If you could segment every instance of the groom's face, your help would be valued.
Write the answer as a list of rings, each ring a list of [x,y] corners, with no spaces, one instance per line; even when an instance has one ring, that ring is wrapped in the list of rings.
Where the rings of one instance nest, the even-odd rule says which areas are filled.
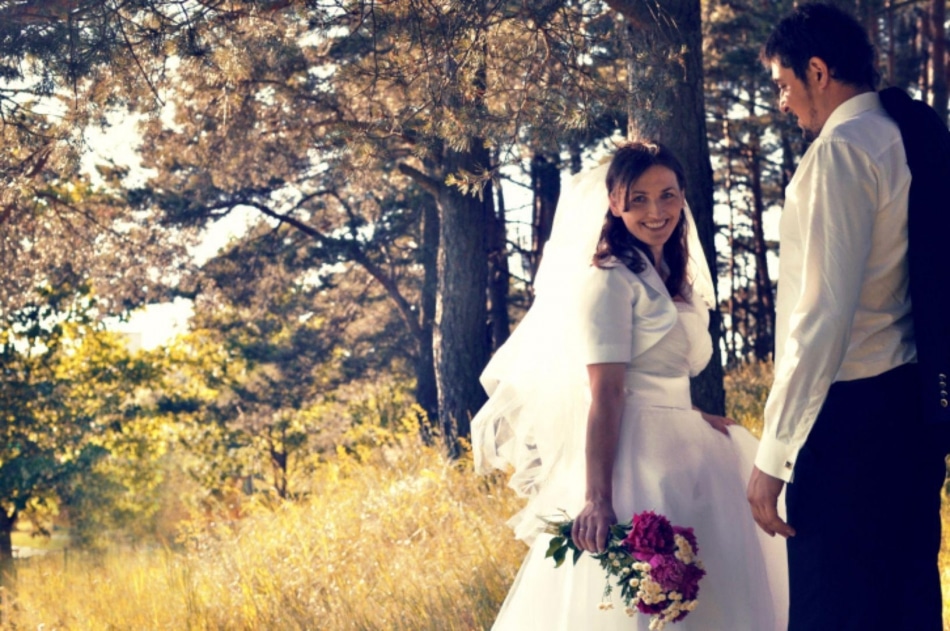
[[[778,90],[779,98],[779,108],[783,113],[796,115],[798,124],[807,138],[812,138],[818,135],[823,124],[819,116],[814,97],[807,75],[804,81],[795,75],[793,70],[782,65],[779,60],[775,59],[770,62],[771,76]]]

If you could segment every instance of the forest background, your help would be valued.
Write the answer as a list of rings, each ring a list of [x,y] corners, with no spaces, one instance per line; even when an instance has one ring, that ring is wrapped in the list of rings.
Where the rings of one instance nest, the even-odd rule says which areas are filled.
[[[767,388],[774,327],[774,271],[779,247],[767,229],[805,145],[793,121],[777,111],[770,79],[758,60],[759,46],[794,2],[687,0],[526,1],[168,0],[0,0],[0,524],[0,624],[70,628],[480,628],[490,622],[523,553],[503,527],[518,503],[500,478],[474,478],[466,450],[470,418],[484,400],[477,376],[531,303],[532,283],[565,178],[594,163],[625,137],[655,138],[669,144],[687,165],[688,198],[719,283],[719,310],[710,321],[718,356],[694,383],[694,397],[706,410],[729,411],[754,427]],[[836,3],[859,16],[877,45],[883,86],[902,86],[947,117],[946,0],[843,0]],[[157,348],[140,349],[114,327],[140,310],[174,300],[191,303],[187,331]],[[238,214],[249,226],[209,258],[195,253],[207,232]],[[104,154],[93,139],[123,131],[122,150]],[[443,540],[465,531],[480,545],[464,553]],[[44,559],[13,559],[25,547],[64,549]]]

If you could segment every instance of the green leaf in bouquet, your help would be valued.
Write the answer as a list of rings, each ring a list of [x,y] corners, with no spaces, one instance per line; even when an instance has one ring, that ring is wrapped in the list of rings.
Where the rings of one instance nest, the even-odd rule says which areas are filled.
[[[627,535],[630,529],[630,524],[616,524],[611,527],[611,537],[618,539],[624,539]]]
[[[553,554],[554,559],[556,568],[561,566],[565,559],[568,548],[566,545],[557,549]]]
[[[549,546],[545,554],[545,558],[551,557],[555,557],[558,550],[566,546],[566,542],[564,538],[558,536],[551,539]]]
[[[584,551],[579,548],[573,547],[573,564],[576,565],[580,557],[582,556],[583,552]]]

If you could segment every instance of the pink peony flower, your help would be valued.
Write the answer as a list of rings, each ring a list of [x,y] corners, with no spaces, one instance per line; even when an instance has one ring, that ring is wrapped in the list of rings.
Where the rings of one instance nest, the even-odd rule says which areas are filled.
[[[696,600],[699,590],[699,582],[706,573],[703,569],[691,564],[692,565],[686,565],[684,569],[680,592],[686,600]]]
[[[648,561],[653,554],[665,554],[670,553],[675,549],[674,538],[674,531],[668,519],[651,511],[645,511],[633,516],[631,528],[623,542],[625,547],[639,560]]]
[[[665,601],[661,601],[660,603],[648,604],[644,603],[641,599],[636,606],[641,613],[652,615],[662,613],[663,611],[669,603]]]
[[[667,592],[682,590],[687,566],[672,555],[666,554],[653,555],[649,562],[652,568],[650,572],[651,577]]]
[[[700,580],[707,574],[693,556],[698,552],[697,538],[692,528],[673,526],[665,516],[648,510],[634,515],[630,522],[611,529],[608,540],[608,553],[595,556],[607,574],[607,592],[614,588],[611,583],[615,581],[630,615],[634,615],[633,609],[651,617],[650,628],[663,626],[668,622],[677,622],[687,617],[690,610],[681,608],[694,606],[698,596]],[[559,546],[553,544],[546,555],[554,557],[559,566],[570,545],[563,533],[571,531],[572,522],[555,522],[550,532],[561,537]],[[683,537],[679,548],[691,547],[693,554],[681,554],[676,542],[677,537]],[[642,564],[629,563],[630,556]],[[648,603],[643,600],[659,599],[659,602]],[[639,579],[639,583],[633,582],[631,578]],[[676,555],[691,562],[685,562]]]

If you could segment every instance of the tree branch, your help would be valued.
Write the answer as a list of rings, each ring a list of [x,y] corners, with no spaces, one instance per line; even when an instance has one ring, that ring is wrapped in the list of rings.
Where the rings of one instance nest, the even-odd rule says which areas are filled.
[[[442,183],[419,170],[405,163],[400,163],[398,166],[400,172],[407,176],[436,198],[440,194],[444,187]]]
[[[415,339],[420,343],[423,339],[422,328],[415,311],[399,290],[398,284],[368,257],[355,241],[339,239],[326,235],[312,226],[289,215],[277,212],[265,205],[255,202],[243,201],[239,204],[252,207],[258,210],[263,214],[295,228],[317,240],[333,243],[347,250],[353,260],[361,266],[377,281],[383,286],[389,296],[396,304],[403,319]]]

